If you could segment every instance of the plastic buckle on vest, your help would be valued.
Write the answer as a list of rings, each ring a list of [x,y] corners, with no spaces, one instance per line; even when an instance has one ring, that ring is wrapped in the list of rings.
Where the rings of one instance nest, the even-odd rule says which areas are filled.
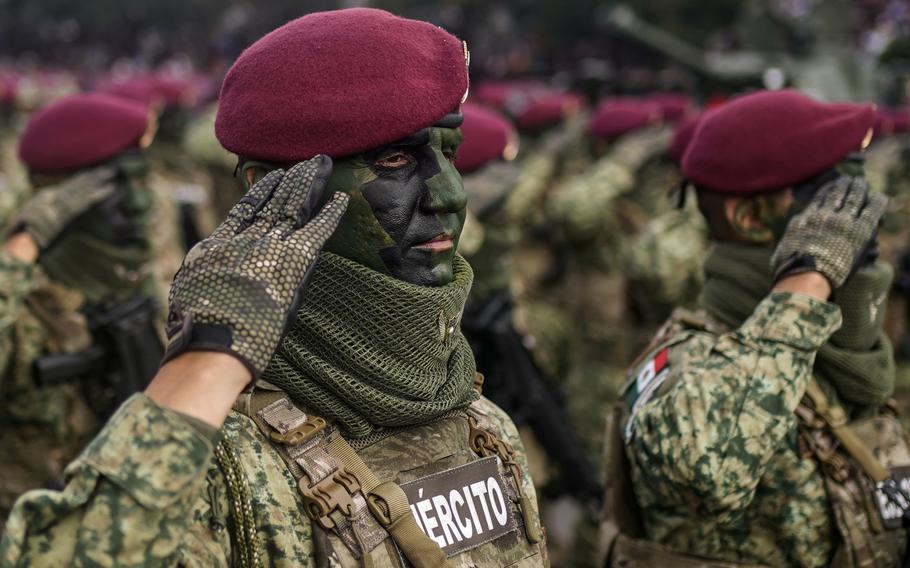
[[[512,446],[480,427],[474,417],[470,416],[468,420],[470,429],[469,435],[471,449],[484,458],[495,454],[511,474],[514,480],[519,499],[519,508],[525,527],[525,532],[529,542],[533,544],[541,542],[543,537],[541,532],[531,515],[530,501],[525,495],[521,483],[522,475],[520,465],[514,460],[515,452]]]
[[[508,464],[513,461],[514,454],[514,450],[510,445],[494,436],[492,434],[478,426],[477,422],[473,417],[469,417],[470,434],[469,432],[471,449],[479,455],[483,457],[494,455],[498,456],[504,464]]]
[[[298,426],[282,434],[281,432],[275,431],[270,432],[270,437],[272,441],[284,444],[288,446],[298,446],[314,435],[324,430],[327,426],[327,422],[322,418],[318,417],[308,417],[306,421]]]
[[[304,477],[299,480],[298,487],[304,501],[304,505],[309,517],[321,527],[326,530],[335,529],[337,525],[330,515],[336,510],[346,517],[351,517],[354,512],[354,504],[352,496],[361,489],[360,483],[355,476],[342,466],[334,473],[312,486],[307,483],[308,478]]]

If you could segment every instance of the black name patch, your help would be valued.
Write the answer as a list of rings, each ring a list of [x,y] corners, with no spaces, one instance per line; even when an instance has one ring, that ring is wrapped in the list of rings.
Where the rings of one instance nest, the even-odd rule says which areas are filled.
[[[890,486],[879,485],[876,490],[876,499],[885,528],[896,529],[901,527],[903,516],[910,503],[910,466],[891,468],[892,479],[885,482]]]
[[[517,525],[510,505],[505,483],[498,466],[498,457],[492,456],[401,485],[408,499],[412,513],[423,532],[438,544],[448,557],[474,548],[517,529]]]

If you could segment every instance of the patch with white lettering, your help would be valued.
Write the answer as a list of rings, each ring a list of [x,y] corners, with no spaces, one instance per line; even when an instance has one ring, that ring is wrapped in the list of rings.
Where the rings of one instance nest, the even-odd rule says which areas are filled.
[[[439,545],[447,557],[472,549],[516,530],[517,526],[509,500],[504,479],[498,466],[498,457],[493,456],[400,485],[408,498],[412,513],[423,532]]]
[[[882,484],[878,484],[875,496],[884,526],[889,529],[901,528],[905,513],[910,507],[910,466],[904,466],[891,468],[891,479],[887,480]]]
[[[668,360],[669,348],[664,348],[653,358],[642,367],[635,381],[626,392],[626,404],[630,409],[629,416],[624,429],[624,438],[627,443],[631,440],[634,424],[634,419],[638,412],[650,399],[653,394],[666,378],[669,371],[669,365]]]

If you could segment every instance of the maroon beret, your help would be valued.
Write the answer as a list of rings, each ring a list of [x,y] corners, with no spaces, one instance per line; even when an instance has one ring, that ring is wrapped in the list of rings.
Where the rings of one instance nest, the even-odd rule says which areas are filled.
[[[609,99],[600,103],[595,110],[589,123],[588,128],[591,135],[598,139],[611,140],[630,132],[660,122],[661,118],[661,111],[659,106],[652,102],[627,99]]]
[[[720,193],[735,194],[752,194],[778,190],[808,178],[835,164],[852,152],[858,150],[874,122],[875,108],[873,104],[831,103],[819,102],[796,90],[760,92],[740,97],[718,108],[700,120],[682,162],[683,173],[697,185]]]
[[[140,103],[100,93],[88,93],[69,96],[47,106],[34,114],[26,125],[19,142],[19,156],[31,172],[48,174],[69,172],[103,162],[126,150],[134,148],[148,127],[148,107]]]
[[[462,107],[462,112],[464,120],[460,128],[463,136],[463,141],[459,148],[456,166],[459,171],[464,174],[474,171],[494,160],[509,159],[515,156],[506,156],[507,150],[514,149],[517,142],[517,137],[513,127],[505,118],[493,111],[466,102]]]
[[[272,31],[245,50],[230,69],[223,84],[215,127],[216,134],[223,147],[241,156],[281,163],[293,163],[321,153],[334,157],[347,156],[387,144],[433,124],[458,108],[468,89],[466,49],[462,41],[437,26],[425,22],[402,18],[381,10],[366,7],[308,14]]]
[[[515,114],[516,124],[521,131],[531,132],[540,130],[561,122],[566,116],[580,109],[583,105],[583,99],[578,95],[574,93],[550,92],[545,94],[539,93],[520,111]]]
[[[10,73],[0,73],[0,103],[5,105],[12,104],[16,99],[18,91],[20,79],[18,75]]]
[[[702,115],[700,114],[691,114],[681,119],[675,126],[672,140],[668,149],[668,153],[673,162],[680,166],[683,157],[688,146],[692,139],[699,121]]]
[[[472,87],[471,101],[495,108],[500,111],[513,115],[524,109],[531,100],[552,94],[554,91],[539,81],[532,79],[515,79],[501,81],[489,80]]]
[[[148,104],[163,104],[168,107],[187,106],[192,106],[195,98],[195,84],[189,80],[149,74],[137,76],[125,81],[112,81],[103,83],[95,89],[100,92]]]
[[[657,104],[660,110],[661,118],[665,121],[675,121],[680,119],[687,115],[692,108],[691,98],[687,95],[680,93],[665,92],[667,93],[656,93],[649,96],[644,100]]]

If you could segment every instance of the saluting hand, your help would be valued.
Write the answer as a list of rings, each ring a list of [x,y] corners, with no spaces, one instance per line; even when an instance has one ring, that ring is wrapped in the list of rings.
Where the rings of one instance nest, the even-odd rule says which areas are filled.
[[[262,372],[277,347],[285,327],[295,314],[306,275],[316,261],[320,250],[336,228],[347,206],[349,195],[338,193],[313,217],[332,167],[331,158],[318,156],[286,170],[273,170],[252,187],[213,234],[196,245],[188,254],[173,281],[169,299],[167,361],[186,351],[219,351],[229,353],[242,362],[256,378]]]
[[[23,206],[16,216],[12,224],[12,234],[25,233],[31,237],[38,249],[38,253],[45,251],[70,224],[92,207],[112,196],[116,190],[116,169],[112,167],[98,167],[68,178],[60,183],[38,190]]]
[[[825,276],[833,289],[840,288],[852,273],[873,239],[887,204],[887,198],[881,194],[870,195],[868,183],[863,177],[842,176],[821,187],[806,208],[792,219],[779,243],[771,261],[775,281],[800,273],[817,272]]]

